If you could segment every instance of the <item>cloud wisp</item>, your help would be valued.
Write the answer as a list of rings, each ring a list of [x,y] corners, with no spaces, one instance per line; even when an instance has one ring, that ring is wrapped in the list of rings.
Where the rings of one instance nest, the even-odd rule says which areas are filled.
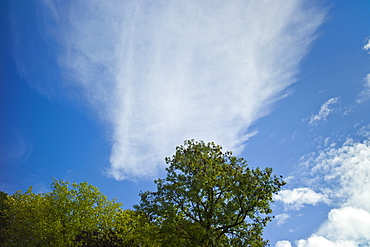
[[[279,214],[275,216],[277,226],[279,226],[285,223],[287,219],[291,218],[289,217],[291,216],[285,213],[281,213],[283,214]]]
[[[315,126],[321,121],[325,121],[328,116],[334,111],[331,107],[331,105],[338,103],[339,99],[339,97],[334,97],[336,98],[332,98],[325,102],[321,107],[319,111],[316,115],[312,115],[309,122],[309,125],[313,125]]]
[[[362,103],[369,100],[370,98],[370,72],[369,75],[368,73],[364,79],[363,89],[359,94],[356,100],[357,103]]]
[[[3,143],[0,143],[0,159],[0,163],[8,163],[8,162],[16,164],[21,164],[25,162],[33,151],[33,147],[32,144],[24,135],[19,129],[15,128],[7,134],[10,136],[6,138],[3,138],[7,141],[7,145],[1,145]]]
[[[363,85],[364,89],[360,92],[356,100],[357,103],[362,103],[369,100],[370,98],[370,73],[366,75],[364,79],[364,83]],[[370,39],[368,39],[368,43],[362,48],[370,54]]]
[[[363,48],[365,51],[369,51],[369,53],[370,53],[369,49],[370,51],[370,37],[367,41],[367,45],[366,43]]]
[[[102,120],[108,123],[112,131],[111,139],[112,147],[108,174],[118,180],[153,177],[163,165],[163,158],[173,153],[175,146],[190,138],[214,141],[237,153],[243,149],[243,144],[251,134],[247,131],[253,122],[269,113],[272,104],[286,95],[285,89],[295,81],[300,62],[314,39],[314,32],[323,21],[325,13],[303,0],[265,1],[154,1],[124,1],[119,4],[113,1],[80,1],[72,1],[69,6],[48,5],[60,30],[56,35],[63,49],[59,62],[65,81],[81,95]]]

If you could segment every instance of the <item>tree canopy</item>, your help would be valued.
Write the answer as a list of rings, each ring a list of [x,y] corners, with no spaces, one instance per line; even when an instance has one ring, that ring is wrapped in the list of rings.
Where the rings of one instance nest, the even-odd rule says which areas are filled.
[[[145,213],[157,227],[157,237],[163,246],[265,246],[268,241],[262,239],[263,229],[271,219],[270,215],[272,211],[270,206],[273,194],[278,192],[285,183],[282,178],[272,175],[272,168],[266,168],[262,170],[258,167],[254,169],[249,168],[245,160],[234,156],[229,151],[223,152],[221,146],[211,143],[198,142],[193,140],[189,140],[176,148],[176,153],[171,157],[165,158],[168,165],[166,178],[155,180],[157,191],[153,192],[147,191],[140,194],[141,198],[140,204],[136,206],[137,210]]]
[[[54,180],[51,185],[52,191],[47,193],[35,194],[30,187],[24,194],[20,191],[11,196],[7,196],[6,201],[7,210],[1,210],[6,217],[7,223],[3,230],[5,238],[3,245],[6,246],[133,246],[135,229],[133,229],[133,225],[138,225],[138,218],[135,212],[122,210],[122,204],[114,201],[108,200],[106,196],[101,193],[98,188],[88,184],[87,182],[70,184],[61,180]]]
[[[174,155],[165,159],[167,166],[167,178],[155,180],[157,191],[140,193],[141,201],[133,210],[122,210],[122,204],[108,198],[100,192],[98,188],[87,183],[71,183],[60,180],[53,180],[50,193],[34,193],[31,186],[26,192],[19,191],[11,195],[0,192],[0,246],[109,246],[221,246],[265,246],[269,241],[262,239],[263,229],[270,220],[272,211],[270,206],[273,194],[278,192],[285,183],[282,178],[272,174],[272,168],[250,168],[245,160],[234,156],[228,151],[224,152],[218,144],[189,140],[177,147]]]

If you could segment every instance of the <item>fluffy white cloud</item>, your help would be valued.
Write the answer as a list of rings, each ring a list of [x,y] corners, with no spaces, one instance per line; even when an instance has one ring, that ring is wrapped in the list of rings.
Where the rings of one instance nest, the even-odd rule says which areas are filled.
[[[319,179],[324,183],[326,195],[333,199],[339,200],[340,203],[347,205],[365,209],[370,212],[370,140],[365,140],[362,142],[356,142],[352,139],[348,139],[340,148],[330,148],[320,152],[318,156],[312,161],[314,165],[311,170],[311,174],[315,179]],[[316,183],[320,186],[324,185],[321,183]]]
[[[117,179],[122,179],[152,176],[164,165],[163,158],[173,153],[175,146],[190,138],[214,141],[237,153],[243,149],[243,144],[251,134],[247,130],[253,122],[269,113],[271,104],[286,95],[285,89],[294,82],[299,64],[314,38],[314,32],[323,21],[324,13],[313,7],[307,7],[307,0],[253,1],[238,0],[234,1],[154,1],[110,1],[79,0],[70,2],[65,6],[60,2],[53,2],[59,6],[48,3],[49,13],[54,15],[52,30],[60,42],[62,48],[59,60],[66,84],[75,90],[74,94],[84,97],[86,102],[97,115],[110,126],[112,146],[109,174]]]
[[[301,208],[306,204],[311,205],[315,205],[320,202],[324,202],[327,203],[328,201],[327,197],[324,195],[320,193],[316,193],[316,192],[308,188],[296,188],[292,190],[283,190],[279,192],[279,194],[274,196],[274,200],[283,202],[285,207],[289,209],[299,210]]]
[[[319,236],[314,234],[307,239],[307,240],[303,239],[296,241],[296,247],[358,247],[357,243],[353,241],[341,241],[343,240],[336,241],[332,241],[322,236]],[[289,241],[283,240],[285,241],[278,241],[275,245],[275,247],[292,247],[292,245],[290,241]]]
[[[306,240],[303,239],[298,241],[296,246],[299,247],[358,247],[357,243],[356,243],[352,241],[331,241],[327,239],[324,237],[313,234],[313,235]]]
[[[331,107],[331,105],[338,103],[339,99],[339,97],[334,97],[336,98],[332,98],[325,102],[321,107],[317,115],[312,115],[309,122],[310,125],[318,125],[316,124],[320,121],[325,121],[328,115],[332,113],[333,111],[333,109],[329,107]]]
[[[342,146],[337,148],[331,147],[324,150],[320,151],[316,157],[308,159],[304,166],[311,170],[310,175],[312,176],[311,183],[312,189],[318,189],[338,207],[331,210],[328,214],[327,220],[322,224],[317,232],[307,239],[302,239],[297,242],[297,247],[330,246],[336,247],[341,246],[369,246],[365,244],[370,243],[370,141],[368,140],[357,142],[352,139],[347,139]]]
[[[275,245],[275,247],[292,247],[291,243],[289,241],[283,240],[282,241],[278,241]]]
[[[328,220],[322,225],[317,233],[319,235],[324,236],[329,239],[337,241],[345,241],[349,240],[354,241],[358,243],[369,243],[370,239],[370,213],[366,210],[350,207],[345,207],[337,209],[333,209],[329,212],[328,216]]]

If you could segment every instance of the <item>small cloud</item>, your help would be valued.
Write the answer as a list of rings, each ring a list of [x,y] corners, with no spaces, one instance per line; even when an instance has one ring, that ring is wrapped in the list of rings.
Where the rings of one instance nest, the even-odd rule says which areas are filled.
[[[275,247],[292,247],[291,243],[290,242],[286,240],[281,240],[283,241],[278,241],[275,245]]]
[[[370,99],[370,72],[369,75],[368,73],[364,79],[363,89],[359,94],[356,100],[357,103],[362,103]]]
[[[285,223],[288,218],[290,218],[290,215],[289,215],[285,213],[281,214],[279,214],[275,216],[276,222],[277,225],[279,226]]]
[[[368,43],[362,48],[366,51],[370,50],[370,39],[369,37],[368,42]],[[369,51],[369,53],[370,53],[370,52]]]
[[[334,104],[338,103],[339,99],[339,97],[334,97],[336,98],[332,98],[327,101],[322,105],[318,114],[311,116],[309,123],[309,125],[317,125],[317,122],[326,120],[327,116],[333,112],[333,109],[329,107]]]
[[[315,205],[320,202],[323,202],[328,203],[328,200],[326,196],[320,193],[316,193],[316,192],[308,188],[296,188],[292,190],[282,190],[279,194],[274,196],[274,200],[283,202],[286,208],[294,210],[298,210],[302,208],[305,204],[311,205]]]

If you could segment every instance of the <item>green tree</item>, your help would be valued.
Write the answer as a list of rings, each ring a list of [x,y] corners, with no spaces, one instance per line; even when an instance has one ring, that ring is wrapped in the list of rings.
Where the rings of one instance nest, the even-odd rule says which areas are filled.
[[[278,192],[285,183],[282,178],[272,175],[272,168],[266,168],[262,170],[258,168],[250,169],[244,159],[233,156],[231,152],[223,152],[221,146],[212,143],[197,142],[193,140],[188,140],[182,145],[177,147],[175,155],[165,159],[168,165],[166,178],[155,180],[157,191],[153,192],[147,191],[140,194],[141,198],[140,204],[135,206],[138,211],[146,214],[157,227],[153,235],[164,246],[265,246],[269,242],[262,238],[263,229],[271,219],[270,215],[272,211],[270,206],[273,194]]]
[[[7,202],[8,198],[8,194],[2,191],[0,191],[0,246],[2,246],[5,244],[7,231],[9,227],[9,215],[8,217],[9,206]]]
[[[107,231],[110,229],[114,229],[122,212],[121,203],[109,200],[95,187],[86,182],[78,184],[76,183],[70,184],[61,180],[54,180],[51,185],[52,191],[48,193],[37,194],[33,193],[31,186],[24,194],[20,191],[7,198],[7,203],[9,207],[7,214],[9,221],[5,246],[83,246],[83,242],[76,241],[77,236],[82,232]]]
[[[144,215],[132,210],[125,210],[116,215],[114,227],[107,228],[103,229],[96,229],[88,231],[83,231],[76,237],[75,241],[79,243],[82,246],[106,247],[119,246],[125,247],[144,246],[160,246],[148,238],[148,235],[153,234],[152,228],[153,228]]]

